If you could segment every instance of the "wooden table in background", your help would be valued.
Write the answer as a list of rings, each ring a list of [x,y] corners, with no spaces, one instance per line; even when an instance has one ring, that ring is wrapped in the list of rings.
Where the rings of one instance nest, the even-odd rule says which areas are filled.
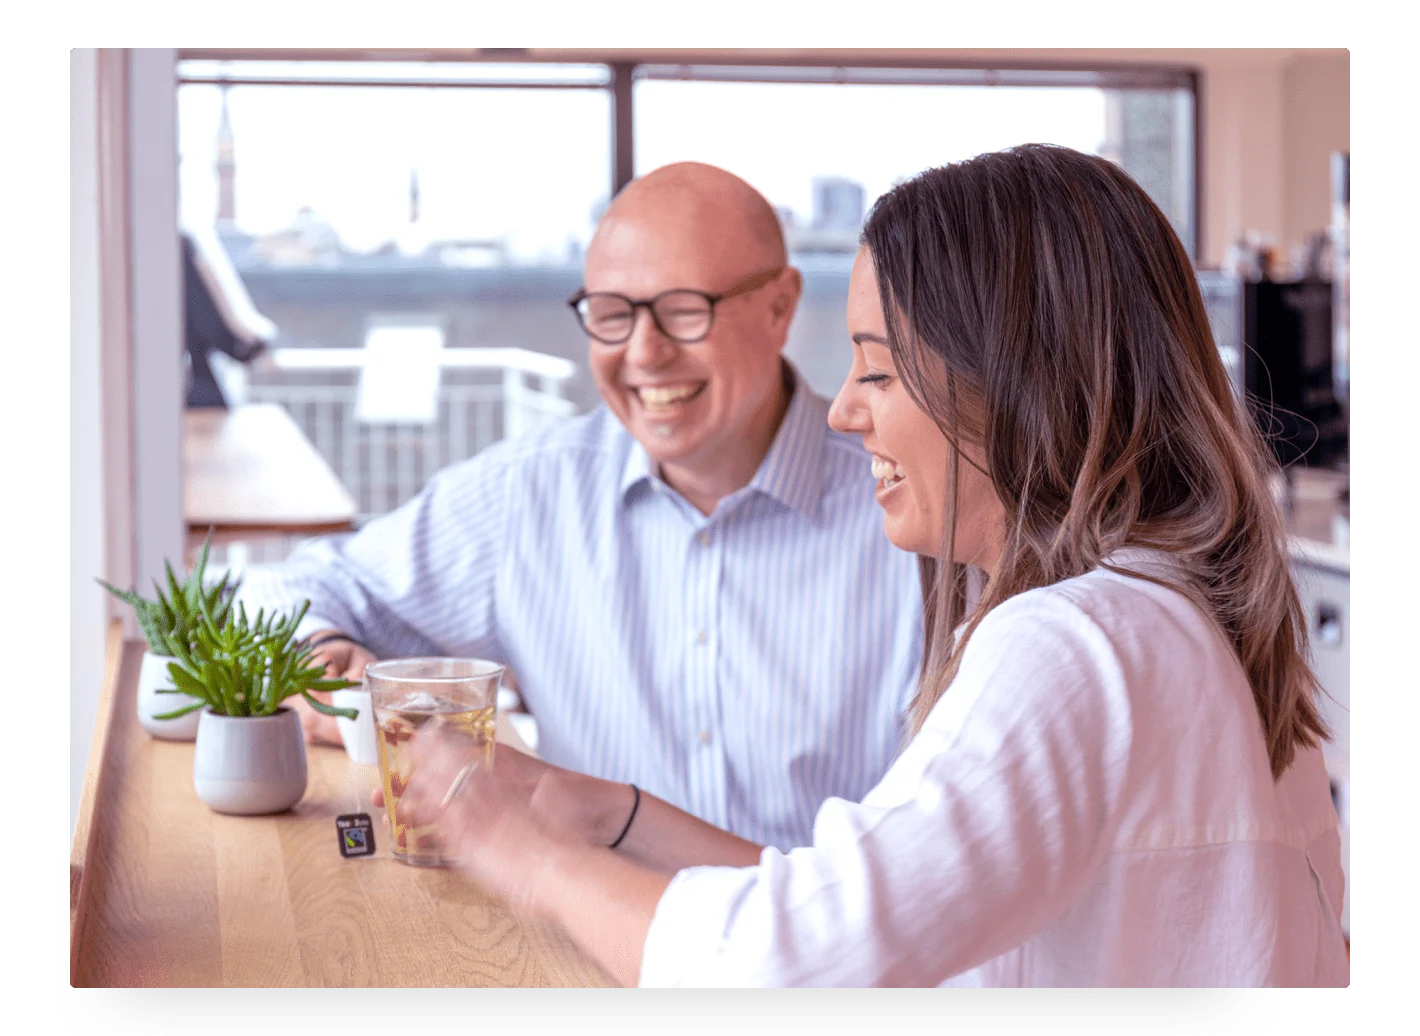
[[[197,799],[192,782],[193,744],[151,739],[137,723],[134,698],[143,642],[119,642],[116,626],[110,637],[110,664],[71,857],[71,984],[80,987],[137,986],[594,986],[614,983],[557,928],[525,920],[451,870],[410,868],[389,856],[387,830],[376,817],[376,857],[344,860],[338,853],[334,816],[353,811],[371,812],[368,795],[378,779],[375,768],[353,764],[341,748],[310,748],[308,793],[291,812],[267,817],[233,817],[214,813]]]
[[[215,527],[217,541],[273,535],[316,534],[352,529],[358,506],[338,477],[283,408],[275,404],[248,404],[229,409],[205,408],[184,411],[183,437],[184,513],[190,536],[200,541],[210,527]]]

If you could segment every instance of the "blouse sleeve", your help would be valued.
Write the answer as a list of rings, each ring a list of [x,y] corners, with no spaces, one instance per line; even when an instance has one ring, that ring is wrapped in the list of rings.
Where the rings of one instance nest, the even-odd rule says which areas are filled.
[[[913,742],[861,805],[831,798],[818,811],[812,845],[785,853],[766,847],[756,868],[696,867],[677,873],[659,903],[643,948],[642,986],[934,986],[1025,941],[1060,916],[1088,885],[1112,844],[1133,737],[1130,707],[1119,657],[1103,631],[1063,594],[1046,588],[1012,598],[984,619],[969,644],[957,677]]]

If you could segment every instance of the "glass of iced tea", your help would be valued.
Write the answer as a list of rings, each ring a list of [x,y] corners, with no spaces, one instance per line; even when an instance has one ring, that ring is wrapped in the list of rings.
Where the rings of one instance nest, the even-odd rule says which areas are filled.
[[[410,658],[371,663],[365,668],[365,684],[370,693],[377,735],[380,774],[389,821],[392,852],[396,858],[415,866],[441,866],[449,862],[442,853],[436,825],[408,826],[397,817],[397,805],[413,773],[408,750],[416,731],[447,727],[474,740],[484,766],[493,765],[497,698],[504,667],[490,661],[455,658]]]

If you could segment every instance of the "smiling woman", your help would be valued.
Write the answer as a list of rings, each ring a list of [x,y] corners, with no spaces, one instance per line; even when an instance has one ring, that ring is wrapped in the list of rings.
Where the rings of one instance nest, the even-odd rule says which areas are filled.
[[[864,230],[892,354],[903,372],[906,392],[954,439],[953,464],[961,451],[974,448],[1006,513],[1004,550],[981,606],[958,636],[964,605],[955,566],[973,562],[954,545],[962,524],[975,525],[976,478],[951,476],[958,496],[941,531],[942,544],[922,575],[931,587],[923,684],[913,711],[918,728],[954,674],[976,625],[997,605],[1017,594],[1089,572],[1116,550],[1136,544],[1166,551],[1181,563],[1183,576],[1171,584],[1208,612],[1235,649],[1253,688],[1274,779],[1287,769],[1296,751],[1328,735],[1315,707],[1317,684],[1305,661],[1307,633],[1284,550],[1282,521],[1266,483],[1274,465],[1235,404],[1187,256],[1156,205],[1117,166],[1062,148],[1032,145],[923,173],[915,190],[893,192],[880,201]]]
[[[1018,985],[1123,986],[1346,985],[1348,964],[1339,922],[1343,888],[1338,830],[1318,742],[1326,736],[1268,478],[1271,461],[1231,395],[1186,255],[1162,211],[1115,165],[1065,148],[1029,145],[930,170],[885,194],[869,215],[849,297],[854,366],[831,412],[834,426],[861,434],[875,458],[887,533],[898,546],[921,554],[928,635],[909,741],[882,781],[858,803],[830,797],[816,815],[813,845],[784,852],[736,838],[634,789],[530,762],[483,774],[449,793],[467,750],[452,740],[416,740],[417,771],[404,801],[415,817],[442,825],[468,874],[530,912],[559,922],[621,981],[646,985]],[[961,593],[968,565],[989,577],[970,614]]]
[[[918,405],[900,380],[889,339],[871,254],[863,248],[856,259],[848,297],[848,321],[855,354],[849,376],[830,413],[830,422],[837,430],[859,434],[873,457],[873,473],[880,480],[877,493],[889,539],[899,548],[930,557],[943,550],[942,531],[949,519],[944,510],[950,483],[959,486],[953,516],[955,526],[951,555],[958,563],[992,571],[1000,548],[1000,532],[1006,517],[984,468],[979,449],[951,442],[931,416]],[[945,468],[940,461],[945,454],[949,459]]]

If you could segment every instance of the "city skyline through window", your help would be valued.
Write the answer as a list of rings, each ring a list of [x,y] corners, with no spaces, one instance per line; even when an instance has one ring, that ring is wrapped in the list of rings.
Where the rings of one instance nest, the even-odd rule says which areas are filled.
[[[611,98],[607,89],[465,89],[359,86],[238,84],[225,89],[235,227],[257,237],[320,224],[349,252],[420,251],[432,242],[467,241],[487,245],[488,262],[576,265],[610,194]],[[728,82],[639,79],[634,88],[636,174],[682,158],[707,161],[734,171],[759,188],[792,227],[806,228],[823,219],[821,179],[857,185],[864,211],[894,183],[932,166],[1029,141],[1055,143],[1110,157],[1128,169],[1167,212],[1191,251],[1193,222],[1191,99],[1184,90],[1113,90],[1084,86],[1001,86]],[[222,146],[223,87],[189,82],[179,89],[181,213],[184,226],[212,226],[219,211],[218,151]]]
[[[345,249],[362,254],[386,247],[413,254],[436,242],[496,242],[499,256],[516,263],[577,262],[609,190],[610,102],[604,90],[439,89],[351,86],[235,86],[228,87],[227,102],[232,152],[235,227],[255,237],[276,234],[316,219],[331,229]],[[188,83],[179,89],[180,196],[183,225],[213,225],[218,218],[219,185],[216,167],[222,116],[222,87]]]
[[[648,79],[635,83],[637,175],[673,161],[692,159],[724,167],[750,182],[778,208],[792,211],[795,224],[809,226],[815,218],[814,179],[829,178],[856,183],[862,188],[865,209],[891,186],[924,170],[1026,142],[1056,143],[1097,155],[1106,142],[1106,106],[1104,90],[1078,87],[1038,87],[707,82]]]

